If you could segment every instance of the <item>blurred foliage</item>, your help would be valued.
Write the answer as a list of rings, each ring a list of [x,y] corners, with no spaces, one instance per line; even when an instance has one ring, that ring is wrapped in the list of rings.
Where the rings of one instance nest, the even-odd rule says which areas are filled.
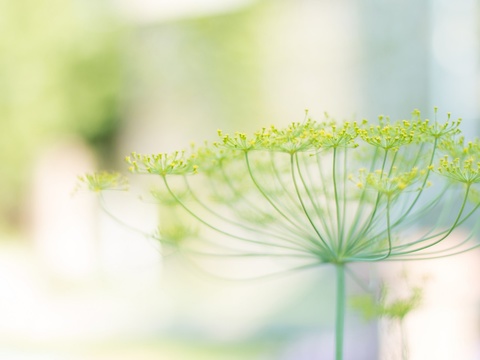
[[[258,33],[261,16],[258,5],[254,4],[232,12],[178,19],[154,24],[137,29],[133,40],[134,51],[129,51],[130,57],[129,62],[136,65],[131,77],[132,83],[128,87],[135,92],[131,95],[142,101],[149,97],[161,111],[171,121],[173,116],[178,120],[190,123],[202,122],[203,128],[223,126],[228,130],[236,124],[258,120],[258,114],[262,104],[260,68]]]
[[[422,295],[422,289],[418,287],[410,288],[410,294],[406,297],[394,299],[389,299],[389,288],[383,285],[380,298],[377,302],[371,294],[358,295],[351,299],[351,306],[355,309],[361,312],[363,316],[367,321],[379,317],[384,317],[402,321],[411,311],[416,309],[421,305]]]
[[[71,134],[77,135],[94,145],[102,144],[111,137],[118,125],[119,113],[119,97],[122,79],[121,66],[120,27],[109,14],[103,1],[55,0],[0,0],[0,112],[1,130],[0,135],[0,154],[2,165],[2,175],[0,179],[0,214],[10,215],[8,222],[20,206],[22,190],[30,180],[29,174],[34,156],[46,143],[62,135]]]
[[[197,83],[201,86],[198,90],[206,89],[205,84],[210,84],[209,91],[205,96],[209,102],[217,104],[218,109],[221,113],[219,118],[227,118],[232,124],[243,124],[249,117],[252,108],[259,109],[261,102],[259,76],[260,67],[256,49],[257,42],[256,38],[258,17],[255,7],[249,7],[239,12],[205,18],[194,19],[184,23],[184,32],[191,40],[183,43],[182,53],[185,54],[185,62],[198,79]],[[194,71],[198,64],[199,54],[205,64],[201,67],[206,71]]]

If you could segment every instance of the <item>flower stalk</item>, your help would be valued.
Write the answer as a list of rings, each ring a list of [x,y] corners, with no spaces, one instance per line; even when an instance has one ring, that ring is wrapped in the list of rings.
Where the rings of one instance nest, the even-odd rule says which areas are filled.
[[[342,360],[343,358],[344,329],[345,323],[346,297],[345,270],[345,264],[341,263],[335,264],[336,272],[336,308],[335,331],[335,360]]]

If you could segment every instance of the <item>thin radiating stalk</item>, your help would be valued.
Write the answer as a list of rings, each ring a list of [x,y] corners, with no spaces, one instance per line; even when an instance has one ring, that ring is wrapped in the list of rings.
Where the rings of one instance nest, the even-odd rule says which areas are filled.
[[[356,240],[350,243],[350,248],[352,248],[356,245],[359,240],[363,238],[372,227],[372,225],[374,222],[376,218],[375,217],[378,211],[381,195],[382,194],[378,193],[376,199],[372,212],[369,216],[369,220],[360,228],[358,234],[355,238],[356,238]],[[385,170],[388,155],[388,151],[386,148],[385,151],[381,167],[381,171],[382,177]]]
[[[469,191],[472,184],[468,184],[467,187],[466,191],[462,204],[458,214],[455,220],[451,226],[445,234],[441,236],[441,238],[430,244],[416,248],[410,251],[406,251],[397,253],[399,255],[403,255],[407,254],[411,252],[417,252],[431,247],[439,243],[448,237],[453,231],[457,226],[461,219],[461,215],[462,215],[467,203]],[[422,241],[418,241],[419,244]]]
[[[146,237],[151,237],[151,234],[150,234],[127,223],[115,215],[107,208],[104,196],[102,193],[99,197],[99,203],[100,207],[105,214],[111,219],[122,226],[134,232],[142,235]]]
[[[343,221],[341,217],[341,213],[339,197],[337,185],[337,172],[336,168],[337,156],[337,148],[333,148],[333,163],[332,168],[333,184],[335,204],[337,229],[337,250],[340,254],[343,244],[343,240],[342,236],[343,232],[342,225],[343,225]]]
[[[322,189],[325,200],[327,204],[333,201],[331,191],[331,189],[327,187],[328,182],[325,176],[324,171],[324,166],[321,161],[320,152],[316,152],[316,159],[318,170],[320,184],[322,184]],[[332,234],[329,234],[329,236],[332,240],[333,236],[331,235],[336,231],[335,216],[332,210],[332,206],[327,206],[326,209],[327,217],[329,221]],[[329,227],[324,227],[327,229]]]
[[[232,220],[224,216],[217,212],[213,211],[211,207],[207,206],[194,192],[185,177],[185,184],[187,189],[194,200],[205,210],[217,218],[227,223],[238,227],[238,228],[264,235],[274,237],[277,239],[293,245],[298,246],[299,243],[293,239],[298,236],[298,239],[303,239],[305,238],[304,234],[303,237],[297,235],[291,230],[288,228],[286,229],[292,233],[290,237],[283,236],[284,234],[271,233],[271,232],[264,230],[260,228],[254,228],[241,223],[237,221]],[[234,208],[231,204],[227,204],[227,207],[232,210],[234,210]],[[261,209],[257,211],[261,214]]]
[[[270,155],[270,159],[273,175],[274,173],[274,178],[287,198],[294,207],[299,210],[302,211],[302,209],[299,205],[292,193],[287,187],[287,186],[282,178],[282,177],[275,163],[274,154],[273,152],[270,152],[269,157]]]
[[[347,156],[347,152],[348,148],[346,146],[344,150],[343,165],[343,195],[342,193],[343,198],[342,211],[342,216],[344,223],[345,224],[346,223],[347,215],[347,160],[348,160]],[[343,225],[342,230],[342,234],[341,239],[343,239],[344,235],[344,231],[346,230]],[[343,245],[342,243],[341,249],[340,249],[343,256],[345,250]],[[345,247],[348,246],[347,244]]]
[[[201,223],[213,230],[221,234],[226,235],[232,238],[255,244],[273,247],[274,248],[285,249],[297,251],[300,250],[296,247],[289,246],[276,244],[265,242],[258,240],[250,239],[240,236],[235,235],[227,231],[221,229],[211,224],[196,214],[194,211],[184,204],[184,202],[179,198],[175,194],[171,188],[165,176],[162,177],[164,183],[167,190],[170,194],[177,202],[180,206]]]
[[[321,234],[315,225],[306,207],[303,199],[300,192],[295,175],[295,159],[294,155],[291,155],[290,159],[292,180],[294,185],[297,196],[302,207],[304,211],[306,217],[315,232],[318,236],[321,242],[325,247],[326,251],[328,251],[332,256],[335,255],[334,252],[323,238]]]
[[[247,167],[249,177],[250,177],[253,183],[259,192],[263,197],[281,217],[285,219],[289,223],[301,231],[303,229],[302,224],[297,224],[293,221],[292,221],[291,217],[286,215],[272,199],[272,198],[268,196],[266,192],[259,183],[253,174],[252,167],[247,152],[245,152],[244,155]]]
[[[362,217],[362,213],[364,206],[365,198],[367,195],[367,191],[365,187],[362,190],[355,214],[353,218],[354,219],[351,226],[349,231],[347,237],[350,241],[353,237],[353,234],[356,232]],[[377,161],[379,151],[376,147],[371,159],[369,172],[373,172],[375,169],[375,164]],[[351,240],[348,245],[347,252],[351,247]]]

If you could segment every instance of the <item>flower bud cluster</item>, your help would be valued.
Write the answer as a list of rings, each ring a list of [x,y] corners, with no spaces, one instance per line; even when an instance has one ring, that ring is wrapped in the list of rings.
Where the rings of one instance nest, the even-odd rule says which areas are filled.
[[[124,191],[128,190],[128,181],[124,176],[117,172],[111,172],[103,171],[98,173],[86,174],[78,178],[79,182],[79,187],[85,187],[89,190],[97,193],[102,191],[109,190],[117,190]]]
[[[198,166],[194,162],[195,154],[187,157],[184,151],[176,151],[171,153],[163,153],[148,155],[137,154],[135,152],[125,158],[125,160],[130,166],[128,171],[135,173],[139,173],[154,174],[162,176],[171,175],[183,175],[197,172]]]

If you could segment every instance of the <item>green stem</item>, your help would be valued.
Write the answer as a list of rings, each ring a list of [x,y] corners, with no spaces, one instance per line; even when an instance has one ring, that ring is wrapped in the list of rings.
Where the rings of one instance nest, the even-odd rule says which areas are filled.
[[[399,322],[400,336],[401,348],[402,360],[408,360],[409,354],[409,349],[407,339],[407,334],[405,328],[404,319],[400,318]]]
[[[336,266],[337,279],[336,300],[336,312],[335,335],[335,360],[343,360],[343,346],[344,334],[345,312],[346,302],[345,279],[345,264],[341,263],[337,263]]]

